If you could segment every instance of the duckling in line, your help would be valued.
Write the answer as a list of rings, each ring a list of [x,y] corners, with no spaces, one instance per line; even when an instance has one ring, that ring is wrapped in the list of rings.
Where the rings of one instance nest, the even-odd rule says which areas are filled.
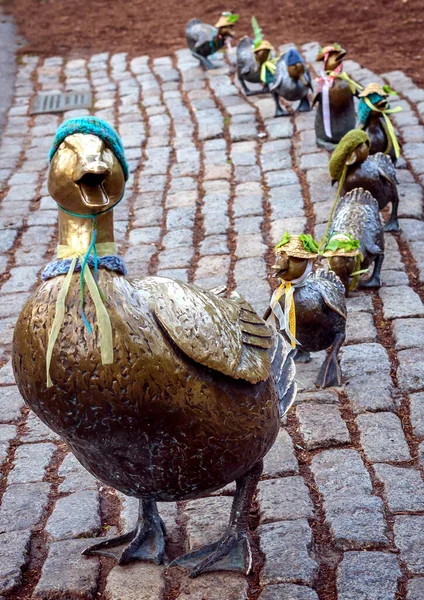
[[[235,26],[238,20],[239,16],[230,12],[223,12],[215,26],[203,23],[198,19],[191,19],[187,25],[186,30],[186,38],[188,46],[191,51],[193,56],[198,59],[203,67],[208,70],[217,68],[215,64],[210,61],[208,57],[221,49],[233,38],[235,31]]]
[[[318,246],[311,236],[296,236],[286,233],[275,249],[274,277],[280,279],[281,285],[274,293],[264,318],[275,323],[296,348],[295,361],[300,362],[307,362],[311,361],[310,353],[330,349],[317,377],[316,385],[322,388],[341,385],[341,374],[338,357],[339,350],[345,340],[346,310],[343,285],[335,274],[320,269],[312,273],[312,265],[317,258]]]
[[[381,152],[389,156],[395,166],[400,154],[400,146],[388,115],[391,113],[402,111],[402,107],[391,108],[388,99],[389,95],[397,94],[387,86],[381,87],[379,84],[371,83],[359,94],[358,117],[359,127],[367,132],[370,139],[370,145],[369,154],[373,155]]]
[[[281,108],[279,100],[280,96],[286,100],[291,101],[301,100],[296,110],[298,112],[307,112],[311,110],[308,94],[309,90],[313,91],[310,74],[302,57],[296,49],[290,49],[278,59],[273,82],[269,87],[273,95],[276,107],[275,117],[288,116],[290,113]]]
[[[343,71],[343,62],[346,52],[338,43],[321,48],[315,60],[324,62],[324,69],[317,78],[318,90],[312,105],[318,104],[315,119],[316,145],[333,152],[335,146],[348,131],[355,128],[356,120],[354,102],[354,96],[357,90],[362,88]]]
[[[338,203],[331,222],[328,235],[328,243],[324,249],[323,256],[328,259],[329,267],[336,273],[343,283],[346,295],[349,296],[349,291],[355,288],[359,279],[359,275],[350,279],[355,272],[366,270],[374,263],[373,273],[368,280],[359,282],[359,287],[366,288],[378,288],[382,285],[380,276],[384,255],[384,234],[382,225],[380,220],[378,204],[371,194],[362,188],[353,190],[341,198]],[[359,251],[351,248],[346,248],[346,242],[357,239]]]
[[[384,231],[399,231],[398,212],[399,198],[397,188],[396,170],[389,156],[379,153],[373,155],[369,154],[371,142],[367,133],[360,130],[352,130],[340,141],[329,162],[329,171],[333,182],[339,181],[341,197],[356,188],[362,188],[369,191],[373,197],[377,200],[380,212],[391,202],[391,214],[384,227]]]
[[[276,67],[275,60],[271,58],[274,50],[272,44],[268,41],[263,39],[263,35],[255,17],[252,17],[252,25],[255,36],[253,40],[248,37],[244,37],[237,46],[237,71],[239,80],[246,95],[251,96],[257,94],[269,92],[269,85],[274,79],[274,75]],[[263,83],[262,90],[249,90],[245,81],[252,83]]]
[[[106,122],[91,116],[66,121],[57,131],[51,151],[48,190],[58,204],[59,226],[58,258],[44,269],[43,282],[24,306],[16,324],[13,343],[13,367],[19,391],[36,414],[65,440],[82,465],[102,482],[140,500],[140,514],[136,529],[118,537],[100,541],[83,552],[116,557],[121,565],[136,560],[163,563],[165,556],[165,529],[157,509],[157,501],[176,501],[197,498],[236,480],[237,487],[228,528],[222,538],[171,563],[192,568],[191,575],[222,569],[249,572],[253,563],[247,525],[251,501],[262,470],[263,459],[277,436],[281,418],[291,404],[296,393],[294,364],[279,333],[263,321],[239,294],[226,298],[168,278],[152,277],[128,280],[123,260],[116,255],[113,233],[113,210],[123,195],[128,168],[119,136]],[[127,548],[119,554],[115,548],[125,543]]]

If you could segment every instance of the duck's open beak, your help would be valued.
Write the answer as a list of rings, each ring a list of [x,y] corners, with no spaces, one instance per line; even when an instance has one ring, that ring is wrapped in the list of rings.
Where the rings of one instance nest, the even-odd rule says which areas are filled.
[[[109,203],[109,198],[104,188],[104,181],[109,173],[109,170],[106,164],[102,162],[96,162],[90,164],[85,167],[76,183],[79,187],[83,201],[88,207],[106,207]]]
[[[278,265],[274,265],[271,268],[274,270],[274,274],[271,276],[274,278],[283,278],[283,277],[287,270],[287,268],[282,267]]]

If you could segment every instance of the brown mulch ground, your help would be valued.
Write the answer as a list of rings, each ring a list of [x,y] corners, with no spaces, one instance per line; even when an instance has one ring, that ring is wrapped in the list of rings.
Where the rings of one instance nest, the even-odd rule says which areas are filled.
[[[268,39],[277,45],[289,42],[302,43],[312,41],[326,42],[338,41],[349,51],[348,57],[358,61],[377,72],[400,69],[412,76],[417,84],[424,85],[423,46],[424,0],[356,0],[338,2],[327,0],[289,0],[269,2],[248,0],[233,1],[228,5],[214,1],[200,3],[194,0],[2,0],[5,11],[15,15],[20,32],[28,42],[19,52],[43,55],[81,55],[109,50],[113,52],[126,51],[132,56],[147,54],[154,56],[164,55],[185,45],[185,25],[190,18],[196,17],[213,24],[222,10],[230,9],[241,15],[237,31],[238,37],[250,33],[250,16],[255,14]]]

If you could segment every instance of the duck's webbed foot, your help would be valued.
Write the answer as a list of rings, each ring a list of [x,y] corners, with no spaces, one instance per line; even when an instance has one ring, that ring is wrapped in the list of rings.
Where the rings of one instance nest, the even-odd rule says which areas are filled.
[[[294,361],[300,363],[307,363],[311,362],[312,359],[310,353],[306,351],[296,348],[296,350],[294,356]]]
[[[296,110],[298,112],[310,112],[311,108],[310,102],[307,96],[305,96],[301,101],[299,105]]]
[[[360,281],[359,286],[357,287],[364,288],[381,288],[381,279],[380,275],[382,264],[384,259],[384,255],[380,254],[375,258],[374,267],[372,275],[370,279],[364,281]]]
[[[141,500],[139,518],[135,529],[123,535],[107,539],[89,547],[82,552],[83,555],[100,555],[115,558],[120,566],[135,561],[153,562],[157,564],[162,564],[165,556],[165,538],[166,532],[164,524],[158,513],[155,501]],[[122,550],[113,550],[125,544],[129,544]]]
[[[341,372],[338,355],[340,349],[345,339],[345,333],[339,333],[336,337],[331,350],[321,367],[316,382],[316,387],[325,388],[333,386],[340,386],[342,382],[341,377]]]
[[[201,64],[204,68],[206,70],[210,70],[215,69],[218,67],[213,63],[208,59],[208,58],[201,55],[196,52],[192,51],[192,55],[199,60]]]
[[[278,93],[274,91],[272,94],[274,99],[276,110],[274,117],[275,118],[286,116],[290,116],[290,113],[282,108],[280,104],[279,99]]]
[[[252,560],[251,553],[250,542],[246,533],[228,532],[218,541],[175,559],[170,566],[179,566],[191,569],[190,577],[196,577],[203,573],[210,571],[225,570],[247,574],[250,570]]]
[[[252,499],[263,468],[263,461],[260,461],[247,473],[237,481],[237,487],[231,512],[230,522],[226,532],[218,541],[175,559],[170,566],[179,566],[191,568],[190,577],[196,577],[205,572],[220,570],[234,571],[248,574],[252,567],[252,555],[248,532],[248,520]]]
[[[389,232],[396,232],[400,231],[400,227],[398,219],[391,216],[389,220],[384,226],[384,231]]]

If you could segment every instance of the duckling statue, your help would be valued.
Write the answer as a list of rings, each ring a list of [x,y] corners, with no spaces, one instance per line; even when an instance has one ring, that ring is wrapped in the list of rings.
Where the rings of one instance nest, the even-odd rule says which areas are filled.
[[[317,104],[315,120],[316,141],[317,145],[330,151],[334,150],[335,146],[349,130],[354,129],[356,121],[354,102],[354,94],[363,87],[352,80],[343,70],[343,62],[346,52],[338,43],[320,48],[316,61],[324,61],[324,69],[317,78],[318,88],[317,93],[313,101],[313,105]]]
[[[384,227],[384,231],[399,231],[398,212],[399,198],[397,188],[396,170],[389,156],[379,153],[370,156],[369,152],[371,143],[368,134],[364,131],[355,129],[346,134],[339,144],[331,157],[329,164],[329,171],[333,182],[338,181],[340,197],[350,191],[360,187],[370,192],[372,196],[376,199],[381,211],[391,202],[391,213],[389,219]]]
[[[274,266],[275,276],[280,279],[281,285],[273,294],[269,307],[264,316],[268,320],[277,324],[297,350],[295,360],[301,362],[308,362],[312,359],[308,353],[331,349],[319,372],[316,385],[322,388],[341,385],[341,374],[338,358],[338,353],[345,339],[346,317],[346,310],[343,285],[335,274],[322,269],[312,272],[312,266],[318,255],[318,246],[311,236],[291,236],[286,232],[275,250],[276,261]]]
[[[370,145],[369,154],[373,155],[380,152],[390,156],[395,166],[400,154],[400,146],[388,114],[402,111],[402,107],[391,108],[388,99],[389,95],[396,95],[396,92],[387,86],[382,87],[376,83],[371,83],[359,94],[358,117],[359,128],[366,131],[370,139]]]
[[[207,70],[218,68],[207,58],[221,49],[233,38],[235,25],[239,19],[239,15],[228,12],[223,12],[215,26],[203,23],[198,19],[191,19],[188,23],[186,29],[186,38],[188,46],[194,57],[198,59],[204,68]]]
[[[359,273],[366,270],[374,263],[372,276],[367,280],[359,283],[362,288],[377,288],[381,286],[380,274],[384,256],[384,236],[383,227],[380,220],[378,203],[371,193],[361,188],[357,188],[348,193],[340,199],[336,207],[330,226],[326,245],[322,254],[328,260],[330,269],[336,273],[344,285],[346,296],[355,288],[359,280]]]
[[[288,116],[290,113],[282,108],[279,101],[280,96],[286,100],[291,101],[301,100],[296,110],[297,112],[307,112],[311,110],[308,94],[309,90],[313,91],[310,74],[303,59],[297,50],[293,48],[290,49],[278,59],[274,76],[274,80],[269,87],[273,95],[276,107],[275,117]]]
[[[16,322],[13,345],[13,368],[20,392],[33,411],[65,440],[83,466],[101,481],[140,501],[140,518],[135,530],[113,539],[102,540],[83,553],[115,556],[118,545],[128,544],[123,552],[116,555],[121,565],[136,560],[163,562],[165,551],[165,529],[157,509],[157,501],[179,501],[204,495],[234,480],[238,483],[229,525],[223,538],[172,562],[192,569],[192,577],[206,571],[222,569],[248,572],[252,563],[248,529],[248,517],[252,498],[262,470],[262,460],[277,436],[281,418],[295,397],[294,365],[282,336],[264,322],[238,293],[228,299],[169,278],[153,277],[131,280],[125,277],[125,264],[116,254],[113,233],[113,211],[123,195],[128,169],[120,139],[107,123],[94,117],[67,120],[57,131],[50,154],[49,191],[58,204],[59,224],[58,259],[47,266],[43,274],[44,282],[29,299]]]
[[[269,92],[269,85],[274,79],[274,75],[276,68],[276,62],[272,57],[274,49],[270,42],[263,39],[263,35],[255,17],[252,17],[252,27],[255,35],[254,39],[247,37],[242,38],[237,47],[237,72],[239,80],[246,96]],[[246,84],[246,81],[252,83],[262,83],[262,89],[258,91],[254,90],[250,90]]]

